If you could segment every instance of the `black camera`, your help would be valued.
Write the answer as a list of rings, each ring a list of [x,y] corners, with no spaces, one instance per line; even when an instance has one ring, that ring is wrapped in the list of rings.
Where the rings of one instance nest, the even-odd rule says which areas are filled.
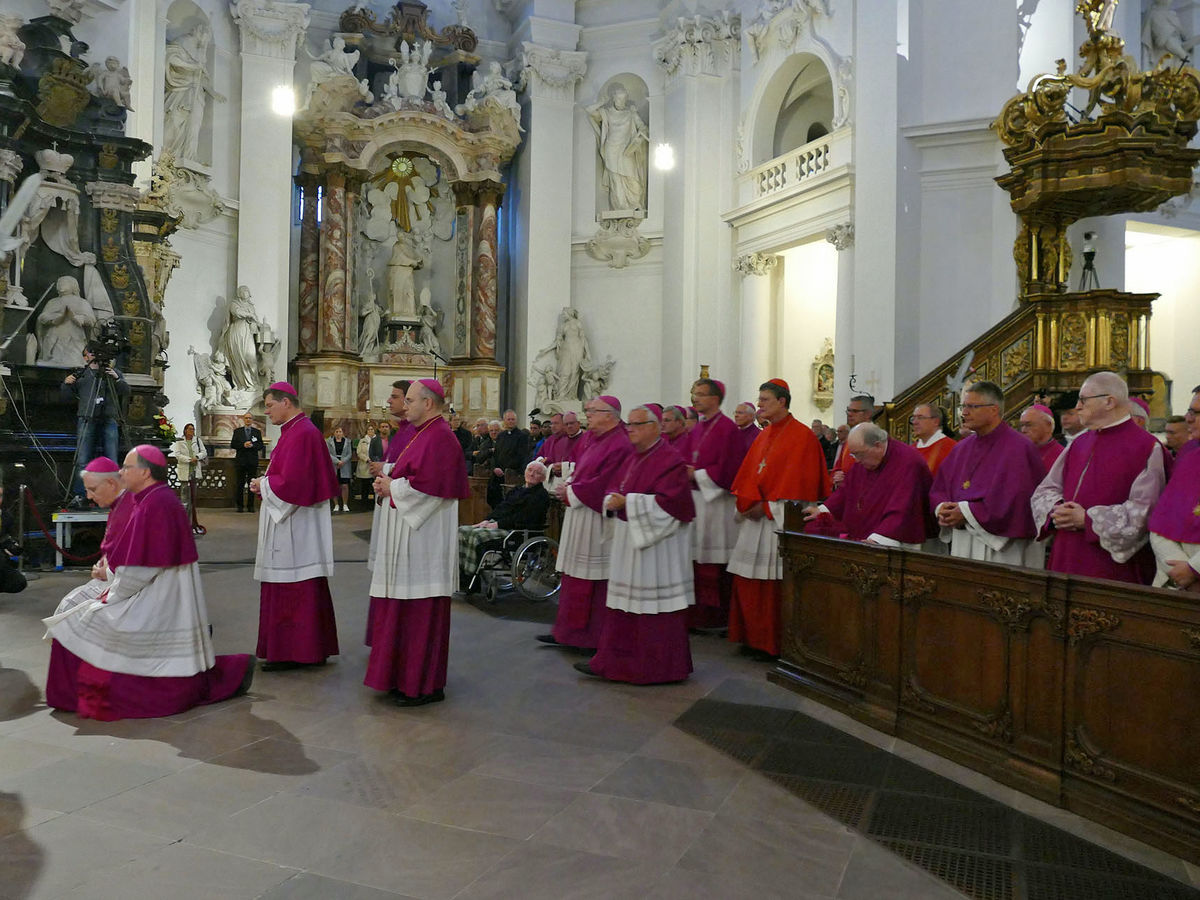
[[[95,360],[101,367],[111,366],[117,357],[129,352],[131,345],[120,324],[114,319],[109,319],[102,324],[96,336],[89,344],[89,349],[92,353]]]
[[[12,557],[20,556],[23,552],[23,548],[15,537],[9,535],[0,537],[0,551],[6,555]]]

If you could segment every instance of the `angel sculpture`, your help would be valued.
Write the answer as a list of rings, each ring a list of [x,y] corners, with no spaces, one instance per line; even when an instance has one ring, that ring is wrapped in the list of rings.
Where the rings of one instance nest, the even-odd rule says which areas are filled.
[[[419,344],[436,357],[441,357],[441,347],[436,332],[441,325],[444,318],[444,313],[433,308],[430,304],[430,295],[429,290],[426,286],[421,293],[421,304],[418,316],[420,320]]]
[[[127,67],[121,65],[121,61],[116,56],[108,56],[103,64],[95,63],[87,70],[94,77],[88,89],[100,99],[109,101],[118,107],[133,111],[130,94],[132,80]]]

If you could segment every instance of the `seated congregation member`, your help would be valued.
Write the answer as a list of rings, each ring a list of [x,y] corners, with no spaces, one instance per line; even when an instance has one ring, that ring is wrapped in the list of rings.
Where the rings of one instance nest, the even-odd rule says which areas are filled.
[[[746,452],[737,427],[720,409],[725,395],[725,385],[716,379],[700,379],[693,384],[691,396],[699,415],[699,424],[684,443],[677,445],[687,465],[696,515],[692,530],[692,555],[695,584],[695,603],[688,612],[688,627],[696,629],[714,629],[727,627],[732,583],[727,567],[738,533],[737,513],[731,486]]]
[[[1034,539],[1037,533],[1031,512],[1030,498],[1046,472],[1034,445],[1003,421],[1003,395],[998,385],[982,380],[965,387],[961,402],[963,424],[971,432],[954,447],[936,474],[929,499],[944,543],[949,544],[951,556],[1037,568],[1044,568],[1044,552]]]
[[[451,597],[456,581],[455,540],[459,500],[471,495],[459,444],[442,413],[445,403],[444,389],[438,381],[428,378],[412,382],[406,394],[406,415],[412,435],[396,455],[389,472],[376,478],[375,493],[382,499],[376,557],[370,587],[367,644],[371,647],[364,684],[372,689],[390,692],[396,705],[408,707],[443,701],[447,676]]]
[[[910,418],[915,447],[924,459],[932,475],[936,475],[938,468],[957,442],[943,432],[944,414],[938,405],[922,404],[915,407]]]
[[[328,580],[333,573],[332,529],[329,502],[340,493],[326,443],[317,427],[303,411],[294,386],[278,381],[263,392],[267,418],[281,430],[264,475],[252,480],[251,488],[261,499],[254,578],[260,582],[260,615],[257,655],[265,660],[263,671],[324,664],[328,656],[339,654],[335,615]]]
[[[1019,431],[1032,441],[1040,456],[1046,470],[1048,473],[1063,450],[1063,445],[1054,440],[1053,436],[1055,424],[1052,411],[1044,405],[1035,404],[1026,408],[1022,413],[1019,420]]]
[[[783,528],[784,501],[819,501],[831,492],[830,478],[819,442],[808,427],[791,416],[789,409],[791,395],[786,381],[774,378],[760,386],[758,409],[768,423],[752,444],[731,486],[742,521],[728,567],[733,579],[728,639],[773,658],[780,653],[783,566],[779,550],[778,532]]]
[[[620,417],[620,401],[610,394],[587,401],[588,439],[569,479],[556,485],[556,497],[566,505],[556,566],[562,574],[557,616],[551,633],[537,636],[540,642],[580,649],[595,649],[603,626],[613,524],[604,514],[603,501],[613,477],[633,449]]]
[[[55,615],[65,612],[82,602],[96,599],[109,587],[112,575],[108,562],[108,553],[127,527],[134,505],[132,494],[125,490],[120,477],[120,468],[116,462],[105,457],[98,457],[87,464],[82,471],[82,482],[88,498],[100,507],[110,509],[105,528],[105,534],[100,546],[100,557],[92,568],[90,581],[67,594],[56,609]]]
[[[129,519],[106,551],[106,591],[47,618],[47,636],[53,639],[46,693],[49,706],[101,721],[168,716],[246,692],[253,676],[253,657],[247,654],[214,657],[196,547],[187,513],[167,483],[167,459],[158,448],[140,444],[126,456],[119,478],[133,499]]]
[[[1149,540],[1156,559],[1156,572],[1153,584],[1158,587],[1174,587],[1200,593],[1200,453],[1185,455],[1175,461],[1168,480],[1148,519]]]
[[[544,486],[547,470],[541,462],[535,460],[526,465],[523,486],[510,491],[498,507],[490,512],[488,518],[475,525],[458,526],[459,564],[460,575],[468,577],[472,574],[485,551],[501,548],[505,537],[513,530],[539,530],[545,527],[550,498]]]
[[[1167,454],[1160,442],[1131,419],[1126,383],[1112,371],[1092,374],[1081,387],[1077,406],[1080,421],[1087,431],[1070,444],[1032,496],[1032,508],[1041,541],[1053,536],[1048,566],[1049,570],[1147,585],[1153,580],[1154,556],[1148,545],[1147,520],[1166,483]]]
[[[819,530],[831,535],[884,546],[918,550],[931,530],[928,497],[933,478],[925,459],[918,450],[888,436],[887,431],[867,421],[850,429],[847,447],[858,463],[848,473],[842,488],[832,493],[824,503],[805,508],[805,521],[817,523]]]
[[[688,641],[687,608],[694,602],[690,528],[694,510],[686,465],[677,451],[662,438],[659,414],[642,405],[629,412],[628,431],[633,450],[611,482],[603,503],[607,516],[615,518],[604,623],[596,653],[589,661],[576,663],[575,668],[587,675],[636,684],[652,684],[682,681],[692,672],[692,663]]]

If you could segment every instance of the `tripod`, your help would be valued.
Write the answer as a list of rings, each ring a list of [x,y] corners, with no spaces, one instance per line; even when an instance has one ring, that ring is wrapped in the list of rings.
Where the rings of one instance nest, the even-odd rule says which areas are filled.
[[[1097,271],[1094,265],[1094,261],[1096,254],[1096,250],[1086,250],[1082,253],[1084,260],[1084,266],[1081,273],[1081,277],[1078,290],[1081,292],[1094,289],[1099,290],[1100,288]]]
[[[107,433],[110,417],[117,429],[116,454],[122,442],[129,447],[128,423],[123,408],[116,378],[107,371],[113,365],[111,360],[95,356],[75,375],[76,385],[88,370],[93,372],[83,415],[78,415],[76,446],[71,465],[72,474],[64,500],[65,504],[83,502],[72,497],[82,497],[82,481],[79,473],[81,465],[90,460],[95,446],[98,427]],[[107,453],[109,441],[105,432],[101,437]],[[99,415],[97,408],[102,400],[105,406],[103,413]],[[115,416],[109,416],[110,410],[115,412]]]

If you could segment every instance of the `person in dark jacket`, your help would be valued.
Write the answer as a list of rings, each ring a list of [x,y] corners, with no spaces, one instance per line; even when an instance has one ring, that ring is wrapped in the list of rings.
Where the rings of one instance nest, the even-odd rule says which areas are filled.
[[[255,426],[253,417],[248,411],[243,417],[243,426],[233,430],[229,447],[235,452],[236,505],[239,512],[245,511],[254,512],[254,495],[250,490],[250,481],[256,477],[260,457],[265,456],[265,445],[262,431]]]
[[[77,455],[80,465],[76,466],[72,489],[77,496],[85,496],[80,473],[82,464],[99,455],[118,460],[119,422],[122,414],[122,404],[129,397],[130,389],[121,373],[109,363],[102,369],[95,355],[96,344],[89,342],[82,352],[84,367],[68,375],[60,387],[60,396],[63,402],[76,402],[77,444]]]
[[[489,483],[487,498],[490,507],[494,508],[499,505],[504,495],[503,488],[505,484],[511,485],[518,484],[523,470],[530,457],[532,445],[529,432],[519,428],[515,410],[510,409],[505,411],[502,422],[502,429],[495,439],[495,446],[492,458],[492,478]]]
[[[474,526],[459,526],[459,560],[462,577],[460,583],[465,585],[485,551],[500,548],[510,531],[545,528],[550,496],[544,486],[547,470],[541,462],[532,461],[525,468],[525,482],[522,487],[514,488],[502,502],[491,511],[488,518]]]

